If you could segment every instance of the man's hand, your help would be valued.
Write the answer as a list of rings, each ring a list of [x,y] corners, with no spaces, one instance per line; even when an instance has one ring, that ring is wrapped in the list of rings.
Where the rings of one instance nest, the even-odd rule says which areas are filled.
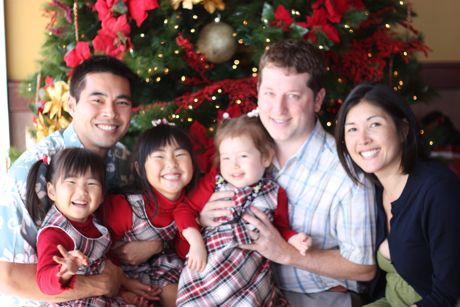
[[[341,256],[339,249],[332,249],[324,250],[311,247],[303,255],[295,248],[284,240],[276,229],[270,222],[266,215],[256,208],[252,208],[253,216],[249,214],[244,214],[243,219],[253,225],[257,230],[250,233],[251,237],[255,242],[252,244],[240,245],[241,248],[256,251],[268,259],[277,263],[284,265],[291,265],[303,270],[317,274],[337,279],[344,279],[362,281],[368,281],[373,278],[375,271],[375,265],[367,265],[357,264],[350,261]]]
[[[103,271],[98,275],[94,275],[89,277],[95,277],[91,279],[93,288],[97,289],[100,294],[96,295],[97,296],[107,295],[108,296],[114,296],[118,294],[120,287],[124,274],[121,268],[112,263],[110,260],[106,260]],[[78,280],[79,276],[77,274],[77,281],[75,286],[79,286]]]
[[[241,244],[240,248],[257,251],[266,258],[277,263],[283,264],[287,264],[289,253],[298,253],[298,251],[291,245],[286,242],[264,213],[256,208],[252,208],[253,217],[250,213],[243,215],[243,219],[255,227],[257,231],[252,231],[250,234],[254,244]]]
[[[163,248],[163,244],[162,240],[149,240],[147,241],[118,242],[112,250],[112,251],[117,258],[123,263],[129,265],[137,265],[141,264],[145,262],[152,256],[161,252]]]
[[[210,198],[201,211],[199,215],[199,223],[203,226],[210,227],[214,227],[219,225],[223,222],[223,218],[231,218],[231,211],[228,209],[235,205],[235,202],[231,199],[234,195],[234,191],[220,191],[212,194]]]
[[[123,271],[108,260],[105,263],[104,269],[100,274],[88,276],[80,275],[76,275],[76,281],[73,288],[56,295],[46,295],[41,292],[36,281],[36,264],[19,264],[0,261],[0,292],[10,295],[27,298],[32,300],[43,301],[54,303],[80,299],[95,296],[113,296],[117,294],[119,290]]]

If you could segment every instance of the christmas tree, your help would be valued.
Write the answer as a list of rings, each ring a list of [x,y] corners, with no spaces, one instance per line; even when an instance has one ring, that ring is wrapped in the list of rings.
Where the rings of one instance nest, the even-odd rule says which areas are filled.
[[[33,110],[37,115],[34,121],[36,138],[41,138],[56,130],[68,125],[71,116],[65,111],[68,92],[68,80],[74,67],[93,54],[108,54],[124,60],[142,79],[136,90],[135,99],[142,105],[135,110],[129,133],[125,140],[130,145],[134,136],[151,125],[152,120],[163,118],[189,129],[204,169],[212,151],[212,133],[225,112],[233,117],[256,108],[258,61],[265,48],[272,42],[285,38],[301,38],[307,40],[324,52],[328,70],[327,87],[327,99],[320,114],[324,126],[332,128],[336,113],[343,99],[355,84],[368,80],[385,82],[414,102],[426,96],[429,90],[417,76],[418,64],[416,53],[428,54],[428,47],[424,45],[421,35],[411,24],[414,13],[409,1],[338,0],[227,1],[218,0],[51,0],[44,9],[50,20],[46,30],[48,35],[42,50],[41,69],[22,88],[34,101]]]

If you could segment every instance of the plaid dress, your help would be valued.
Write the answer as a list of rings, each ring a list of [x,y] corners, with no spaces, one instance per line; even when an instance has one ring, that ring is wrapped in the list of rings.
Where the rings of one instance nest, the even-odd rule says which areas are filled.
[[[169,284],[177,284],[183,267],[183,262],[172,250],[167,250],[162,253],[153,256],[146,262],[138,266],[123,265],[124,272],[130,277],[141,281],[145,284],[148,284],[163,287]],[[132,225],[130,230],[124,234],[121,240],[124,241],[153,240],[162,240],[168,242],[172,241],[177,234],[177,229],[174,221],[166,227],[158,227],[154,226],[148,217],[145,207],[143,195],[129,195],[126,197],[132,209]]]
[[[99,274],[103,271],[104,265],[105,255],[110,245],[111,241],[108,229],[99,224],[94,219],[94,224],[101,234],[101,236],[97,238],[89,238],[80,233],[67,219],[62,213],[57,210],[55,206],[52,206],[45,218],[38,233],[38,237],[44,228],[58,228],[65,232],[73,241],[75,250],[79,250],[89,258],[89,265],[86,267],[80,267],[76,274],[79,275],[94,275]],[[100,296],[52,304],[46,306],[76,306],[80,307],[89,306],[133,306],[126,303],[120,298],[114,297]]]
[[[208,262],[203,272],[195,272],[185,266],[179,280],[177,306],[288,306],[287,301],[276,287],[274,283],[269,261],[256,252],[238,248],[238,244],[251,244],[251,239],[249,235],[250,226],[241,219],[242,215],[247,212],[249,208],[254,206],[266,213],[273,222],[273,212],[277,206],[277,197],[279,186],[273,181],[269,179],[262,179],[257,184],[239,189],[234,198],[237,205],[233,207],[232,218],[225,221],[221,226],[204,228],[203,235],[208,253]],[[221,176],[216,175],[216,191],[228,189],[229,186]]]

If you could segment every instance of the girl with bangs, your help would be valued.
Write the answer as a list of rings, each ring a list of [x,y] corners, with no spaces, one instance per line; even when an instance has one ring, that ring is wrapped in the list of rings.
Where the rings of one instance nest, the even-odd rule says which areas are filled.
[[[179,276],[183,266],[182,260],[189,249],[187,242],[177,236],[177,229],[174,220],[173,213],[177,206],[184,201],[185,194],[195,183],[199,174],[198,166],[193,155],[192,144],[188,136],[181,128],[168,124],[163,122],[147,130],[139,137],[132,156],[136,173],[135,185],[123,193],[109,197],[103,207],[103,218],[113,237],[116,242],[114,248],[127,242],[163,240],[164,244],[163,253],[154,255],[143,263],[132,263],[123,265],[123,269],[127,275],[148,284],[161,288],[160,301],[163,306],[175,306]]]
[[[107,228],[100,224],[93,215],[103,201],[104,192],[105,164],[102,158],[85,149],[79,148],[68,148],[60,151],[51,159],[47,156],[35,163],[30,170],[27,181],[27,209],[35,221],[39,221],[40,227],[37,237],[37,251],[38,259],[36,280],[41,291],[46,294],[57,295],[73,287],[78,275],[96,275],[102,272],[106,257],[111,241]],[[99,296],[53,304],[57,306],[128,306],[129,304],[119,297]],[[47,197],[53,205],[47,213],[35,190],[39,169],[46,166]],[[132,289],[132,285],[140,283],[126,279],[122,283],[126,289]]]

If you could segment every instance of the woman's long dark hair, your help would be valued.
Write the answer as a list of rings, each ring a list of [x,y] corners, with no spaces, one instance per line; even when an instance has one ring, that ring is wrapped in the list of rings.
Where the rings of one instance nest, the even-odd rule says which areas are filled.
[[[99,180],[104,188],[105,176],[105,164],[102,158],[86,149],[80,148],[69,148],[61,150],[51,157],[44,157],[33,164],[29,171],[27,179],[26,202],[26,207],[36,226],[39,226],[49,209],[50,199],[46,196],[42,201],[36,193],[47,190],[46,184],[50,182],[54,184],[59,180],[74,176],[78,177],[84,175],[89,170],[95,178]],[[44,180],[40,177],[44,175]],[[43,188],[41,184],[45,185]]]
[[[359,182],[357,174],[362,172],[361,168],[352,160],[345,144],[345,123],[348,112],[355,106],[364,101],[382,109],[390,116],[394,123],[397,130],[403,138],[402,146],[401,169],[404,174],[409,174],[414,168],[417,159],[426,158],[426,154],[421,143],[420,130],[414,114],[411,109],[402,96],[395,92],[388,86],[384,84],[368,83],[364,83],[357,86],[351,91],[342,105],[337,116],[337,123],[335,132],[335,136],[338,155],[341,163],[348,175],[352,178],[355,183]],[[366,174],[366,176],[374,182],[379,183],[374,174]]]

